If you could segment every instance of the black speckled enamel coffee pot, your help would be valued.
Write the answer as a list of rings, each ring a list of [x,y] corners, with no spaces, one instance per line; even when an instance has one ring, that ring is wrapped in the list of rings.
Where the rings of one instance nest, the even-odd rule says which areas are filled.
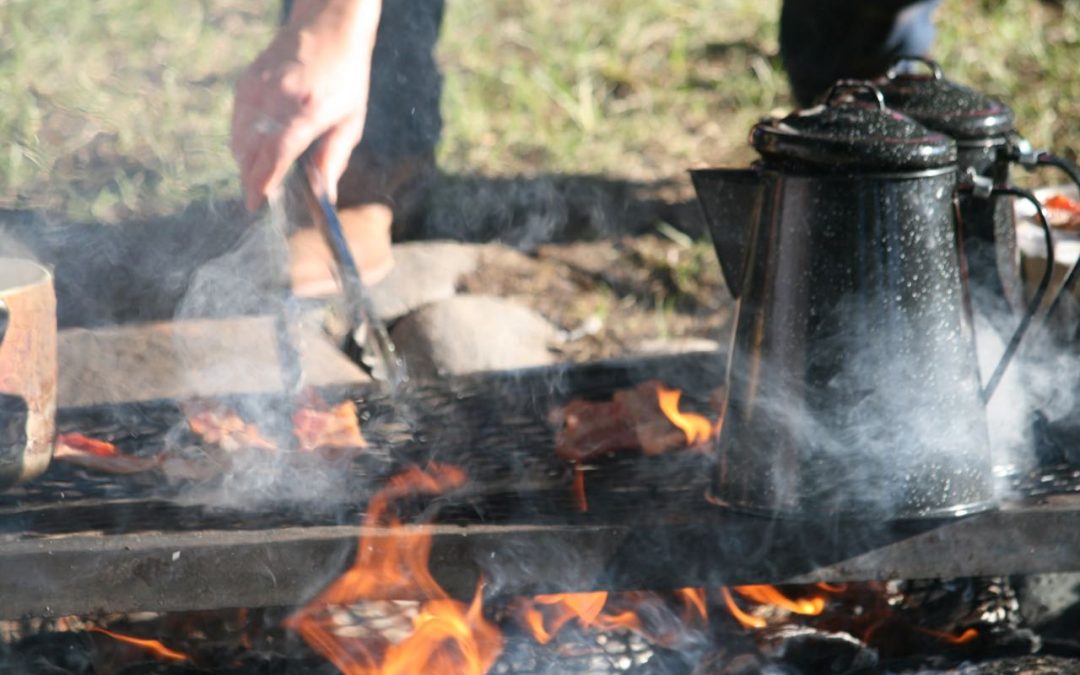
[[[767,515],[869,519],[920,519],[956,516],[992,507],[992,465],[972,332],[959,261],[954,206],[958,177],[955,141],[885,107],[881,92],[866,82],[840,82],[822,105],[754,126],[750,139],[762,159],[748,169],[711,169],[691,172],[729,288],[739,301],[729,361],[727,406],[718,445],[718,468],[711,496],[718,504]]]
[[[897,61],[878,83],[888,106],[914,119],[929,129],[945,134],[956,141],[958,154],[957,163],[961,172],[970,170],[979,175],[991,178],[996,185],[1008,185],[1011,162],[1009,150],[1015,136],[1013,111],[1003,103],[945,78],[937,62],[919,58],[905,58]],[[1008,200],[992,200],[972,195],[963,195],[958,199],[963,227],[963,245],[972,285],[985,290],[972,298],[976,308],[996,317],[1012,309],[1018,312],[1025,306],[1015,228],[1013,204]]]
[[[1080,186],[1080,170],[1072,163],[1047,151],[1035,150],[1015,131],[1013,111],[1004,103],[963,85],[946,79],[938,63],[924,58],[905,57],[898,60],[877,83],[888,106],[914,119],[929,129],[945,134],[956,141],[958,153],[957,161],[960,172],[986,177],[995,186],[1008,186],[1011,166],[1017,164],[1029,170],[1039,167],[1053,167],[1065,173],[1070,181]],[[1001,317],[1024,313],[1025,295],[1021,279],[1012,200],[989,199],[983,194],[960,194],[958,202],[963,226],[963,247],[972,286],[981,290],[972,297],[975,309],[999,323]],[[1050,305],[1056,305],[1063,288],[1057,291]],[[1045,289],[1035,294],[1042,300]]]

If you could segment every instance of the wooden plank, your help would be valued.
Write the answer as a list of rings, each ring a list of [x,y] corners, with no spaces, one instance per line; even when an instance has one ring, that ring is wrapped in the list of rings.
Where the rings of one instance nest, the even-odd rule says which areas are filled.
[[[468,598],[482,577],[489,595],[525,595],[545,592],[709,586],[735,584],[1003,575],[1080,571],[1080,541],[1067,535],[1080,525],[1080,497],[1057,497],[1038,506],[1013,504],[997,511],[915,528],[873,523],[819,523],[765,520],[706,507],[685,517],[643,518],[631,524],[596,523],[525,525],[432,525],[431,568],[442,586],[457,597]],[[295,605],[303,602],[350,565],[360,528],[345,526],[261,530],[66,536],[23,541],[12,535],[0,539],[0,616],[58,615],[96,611],[173,610]],[[403,536],[417,533],[416,528],[397,531],[366,530],[364,536]]]

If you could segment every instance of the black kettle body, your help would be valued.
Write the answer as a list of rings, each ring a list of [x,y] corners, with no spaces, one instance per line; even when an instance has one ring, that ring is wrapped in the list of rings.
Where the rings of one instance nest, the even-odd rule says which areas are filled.
[[[721,504],[762,514],[812,518],[917,519],[946,517],[987,509],[994,505],[991,459],[971,325],[960,268],[953,203],[958,177],[954,141],[884,107],[880,92],[864,83],[839,83],[822,106],[756,125],[750,139],[763,158],[750,169],[693,171],[692,175],[728,284],[739,303],[729,362],[727,405],[717,446],[718,462],[712,497]]]

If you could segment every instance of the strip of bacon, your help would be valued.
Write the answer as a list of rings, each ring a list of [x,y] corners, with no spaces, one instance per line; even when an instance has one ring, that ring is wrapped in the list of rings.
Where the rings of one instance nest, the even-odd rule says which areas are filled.
[[[362,449],[368,446],[366,439],[362,435],[356,407],[354,401],[346,401],[328,408],[324,404],[301,407],[296,410],[293,417],[293,430],[300,450],[310,452],[321,449]]]
[[[266,439],[255,425],[245,421],[234,411],[219,405],[209,404],[194,404],[184,407],[190,429],[207,444],[218,447],[227,452],[234,452],[245,449],[278,450],[278,446]]]
[[[1064,229],[1080,229],[1080,203],[1062,194],[1056,194],[1043,201],[1050,224],[1056,227]]]
[[[688,447],[687,435],[666,416],[660,406],[660,393],[667,389],[660,381],[650,380],[631,388],[617,391],[610,401],[574,400],[552,412],[548,419],[557,427],[556,440],[556,455],[562,459],[575,462],[587,461],[612,452],[638,449],[650,457]]]
[[[1044,203],[1046,207],[1076,212],[1080,214],[1080,202],[1075,201],[1062,194],[1055,194],[1047,199]]]
[[[59,435],[56,440],[53,457],[54,459],[97,471],[116,474],[133,474],[152,470],[161,463],[158,457],[140,457],[123,453],[111,443],[95,439],[76,433]]]

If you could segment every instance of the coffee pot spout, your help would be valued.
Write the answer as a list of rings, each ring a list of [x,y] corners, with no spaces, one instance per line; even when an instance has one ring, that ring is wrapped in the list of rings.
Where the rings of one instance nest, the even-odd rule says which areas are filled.
[[[762,182],[759,172],[753,169],[714,169],[690,170],[692,181],[716,250],[724,278],[733,297],[738,298],[741,292],[749,233],[758,216],[762,190]]]

